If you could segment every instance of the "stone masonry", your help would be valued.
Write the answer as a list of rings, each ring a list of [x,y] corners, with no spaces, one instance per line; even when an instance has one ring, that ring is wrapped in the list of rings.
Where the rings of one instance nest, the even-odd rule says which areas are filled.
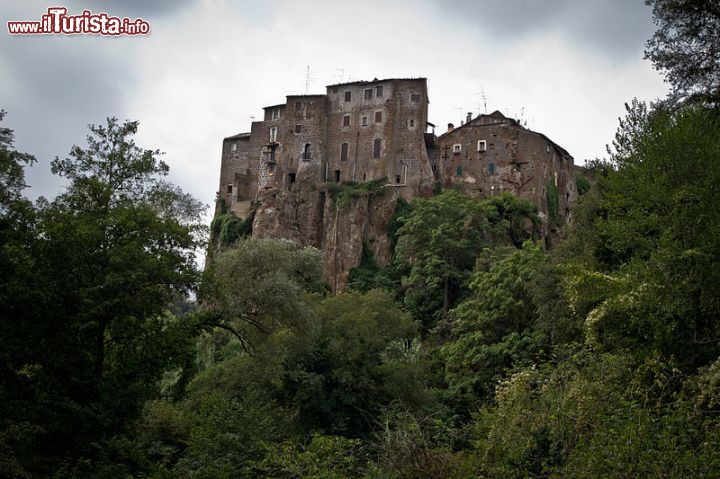
[[[437,183],[461,189],[470,195],[489,196],[509,190],[536,203],[543,217],[548,218],[547,189],[554,185],[558,192],[557,215],[567,216],[576,196],[572,157],[545,136],[528,130],[497,112],[472,119],[440,136],[428,132],[428,95],[426,78],[376,80],[329,85],[323,95],[286,96],[286,103],[265,107],[263,120],[251,123],[251,131],[225,138],[223,144],[218,201],[223,201],[234,214],[243,218],[253,215],[252,237],[290,239],[304,246],[314,246],[323,250],[325,275],[334,292],[346,288],[349,270],[358,265],[364,248],[369,248],[379,263],[384,264],[391,260],[387,233],[397,200],[430,196]],[[379,185],[379,194],[354,196],[347,205],[332,199],[330,184],[361,184],[371,181]]]

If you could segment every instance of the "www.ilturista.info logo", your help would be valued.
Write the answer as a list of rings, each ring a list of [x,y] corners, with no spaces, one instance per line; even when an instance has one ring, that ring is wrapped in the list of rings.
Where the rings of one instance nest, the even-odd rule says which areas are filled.
[[[93,14],[90,10],[83,10],[82,14],[73,16],[67,15],[68,11],[66,7],[52,7],[47,9],[47,14],[43,14],[40,21],[7,21],[9,35],[18,35],[63,34],[67,35],[86,34],[115,36],[124,35],[147,35],[150,31],[150,23],[140,18],[134,20],[111,16],[106,13]]]

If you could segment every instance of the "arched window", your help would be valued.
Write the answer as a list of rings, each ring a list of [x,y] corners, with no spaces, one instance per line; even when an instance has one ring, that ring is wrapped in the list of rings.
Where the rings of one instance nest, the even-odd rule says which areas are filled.
[[[303,148],[302,157],[303,160],[307,160],[311,159],[311,147],[310,143],[306,143]]]

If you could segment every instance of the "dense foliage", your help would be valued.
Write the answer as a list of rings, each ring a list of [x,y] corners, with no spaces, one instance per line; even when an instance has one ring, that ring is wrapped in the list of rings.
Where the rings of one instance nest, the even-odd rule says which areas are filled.
[[[661,60],[673,52],[652,49],[648,54],[670,75],[681,101],[629,104],[606,160],[591,161],[580,198],[556,248],[548,252],[541,241],[543,226],[532,204],[508,194],[479,200],[449,190],[409,204],[399,201],[389,231],[393,260],[379,265],[366,248],[361,265],[351,273],[349,291],[332,296],[323,282],[320,252],[285,241],[251,239],[252,218],[237,218],[220,207],[212,228],[211,260],[202,277],[195,267],[194,252],[204,245],[199,203],[162,179],[168,170],[156,151],[141,149],[131,141],[138,123],[109,120],[106,126],[92,126],[86,148],[75,146],[67,159],[53,161],[53,171],[68,179],[68,189],[52,201],[41,199],[34,204],[23,198],[24,170],[35,159],[14,149],[12,130],[0,130],[0,477],[49,477],[250,478],[621,478],[716,477],[720,468],[720,214],[720,113],[712,97],[716,66],[700,81],[682,63]],[[709,36],[705,22],[718,17],[710,2],[652,0],[660,28],[650,48],[693,49]],[[377,184],[345,184],[332,192],[339,207],[376,192]],[[696,30],[686,28],[704,7],[709,11]]]

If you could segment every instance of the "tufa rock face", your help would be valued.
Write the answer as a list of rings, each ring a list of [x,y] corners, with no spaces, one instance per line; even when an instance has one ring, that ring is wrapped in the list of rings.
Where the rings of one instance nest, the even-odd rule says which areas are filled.
[[[430,196],[436,184],[461,188],[466,193],[483,197],[511,190],[537,204],[542,217],[569,216],[569,206],[576,198],[572,157],[545,136],[528,130],[497,112],[472,119],[438,137],[425,131],[428,126],[428,96],[426,78],[413,79],[391,79],[330,85],[323,95],[288,96],[285,103],[265,108],[264,121],[252,122],[251,131],[226,138],[223,145],[218,201],[222,200],[235,215],[245,218],[254,213],[252,237],[290,239],[303,246],[313,246],[323,250],[325,275],[334,292],[342,291],[347,285],[349,271],[360,264],[364,247],[369,247],[379,265],[390,262],[388,227],[399,197],[410,202],[413,198]],[[548,187],[554,195],[549,203]]]

